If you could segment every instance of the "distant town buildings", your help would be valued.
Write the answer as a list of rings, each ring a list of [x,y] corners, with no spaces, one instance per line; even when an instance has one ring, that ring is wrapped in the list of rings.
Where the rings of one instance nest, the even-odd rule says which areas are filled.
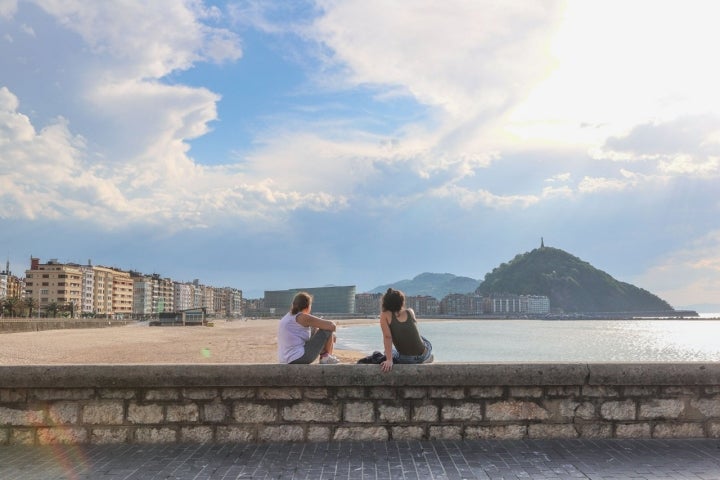
[[[547,296],[529,295],[494,294],[484,299],[484,313],[497,314],[516,314],[541,315],[549,313],[550,309],[549,299]]]
[[[355,295],[355,313],[360,315],[371,316],[379,315],[381,304],[382,294],[378,293],[361,293]]]
[[[41,263],[40,259],[33,257],[23,280],[10,274],[9,263],[0,275],[0,315],[6,313],[12,316],[39,316],[98,317],[122,319],[136,318],[141,319],[151,318],[162,313],[175,312],[201,308],[208,314],[216,314],[228,318],[241,317],[243,304],[242,291],[231,287],[213,287],[200,284],[198,280],[191,282],[178,282],[157,274],[147,275],[132,271],[125,271],[117,268],[92,265],[90,261],[85,265],[70,263],[61,263],[54,259]]]
[[[25,280],[14,275],[11,273],[9,262],[6,262],[6,266],[4,270],[0,272],[0,301],[4,298],[16,298],[24,296],[25,286]]]
[[[424,295],[426,296],[406,296],[406,306],[413,309],[418,315],[425,316],[436,316],[440,314],[441,310],[441,303],[435,297]]]
[[[440,312],[444,315],[456,316],[467,315],[481,315],[483,312],[483,297],[471,294],[448,294],[440,302]]]
[[[485,297],[473,293],[468,294],[449,294],[439,301],[431,296],[406,296],[406,307],[413,309],[417,315],[427,317],[441,316],[462,317],[469,317],[487,315],[502,316],[511,315],[525,315],[532,316],[545,315],[550,312],[550,304],[548,296],[532,295],[496,294]],[[381,308],[382,294],[361,293],[356,295],[356,313],[364,315],[379,315]]]
[[[380,313],[382,293],[356,293],[356,286],[313,287],[265,291],[262,299],[244,299],[242,290],[229,287],[214,287],[202,284],[196,279],[191,282],[181,282],[156,274],[148,275],[133,271],[125,271],[118,268],[92,265],[90,261],[85,265],[70,263],[65,264],[53,259],[44,263],[33,257],[23,279],[11,274],[9,262],[0,274],[0,313],[19,316],[53,316],[151,319],[161,315],[200,309],[206,314],[227,318],[270,316],[280,316],[290,308],[294,295],[301,290],[313,295],[313,313],[322,314],[376,316]],[[550,313],[549,297],[539,295],[497,294],[485,295],[452,293],[439,300],[429,295],[406,296],[406,305],[422,317],[472,317],[485,315],[502,316],[540,316]]]

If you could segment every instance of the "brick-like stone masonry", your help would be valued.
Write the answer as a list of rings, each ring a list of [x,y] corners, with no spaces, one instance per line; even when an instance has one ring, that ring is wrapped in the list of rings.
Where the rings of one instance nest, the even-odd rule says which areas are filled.
[[[345,386],[334,375],[331,381],[312,380],[305,386],[301,377],[277,386],[149,386],[42,388],[24,387],[0,388],[0,444],[13,445],[208,442],[296,442],[416,440],[433,439],[455,440],[547,438],[663,438],[720,437],[720,385],[441,385],[416,385],[423,381],[399,382],[389,377],[379,377],[381,382],[350,379]],[[335,366],[305,366],[309,369],[339,368]],[[363,372],[371,366],[346,366]]]

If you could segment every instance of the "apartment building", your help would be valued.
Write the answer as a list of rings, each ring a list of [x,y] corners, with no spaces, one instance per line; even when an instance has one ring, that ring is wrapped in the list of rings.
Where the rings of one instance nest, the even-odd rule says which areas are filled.
[[[157,274],[146,276],[135,272],[131,272],[130,277],[133,285],[132,304],[131,311],[133,315],[140,316],[147,316],[162,313],[175,311],[175,283],[169,278],[163,278]]]
[[[114,269],[112,296],[112,306],[114,318],[121,319],[129,318],[132,314],[133,300],[133,282],[130,276],[129,272]]]
[[[157,274],[153,274],[152,277],[156,295],[155,311],[160,312],[172,312],[176,311],[174,304],[174,283],[172,279],[168,278],[163,278]]]
[[[95,313],[94,296],[94,281],[95,277],[94,270],[89,261],[87,265],[79,266],[82,273],[81,286],[81,304],[79,308],[80,315],[91,315]]]
[[[265,308],[264,303],[264,298],[249,299],[245,298],[243,300],[243,315],[250,317],[265,316],[269,315],[269,311]]]
[[[493,314],[520,314],[539,315],[549,313],[550,307],[549,299],[547,296],[533,295],[499,294],[492,294],[484,299],[484,309],[486,313]]]
[[[192,308],[200,308],[204,305],[203,294],[203,290],[200,285],[198,280],[194,280],[192,285],[194,289],[193,292],[193,301]]]
[[[215,292],[214,288],[209,286],[203,285],[198,285],[199,289],[201,293],[201,303],[199,307],[205,308],[206,313],[210,315],[215,313]]]
[[[381,308],[382,293],[360,293],[355,295],[355,313],[361,315],[379,315]]]
[[[93,307],[95,315],[100,316],[110,316],[113,312],[113,306],[112,302],[113,298],[114,273],[111,269],[103,267],[93,267],[94,276],[93,291]]]
[[[194,292],[195,288],[193,284],[189,283],[174,282],[174,304],[177,311],[181,311],[195,308],[194,299]]]
[[[440,313],[444,315],[460,316],[464,315],[473,316],[479,315],[483,313],[483,298],[480,296],[472,294],[448,294],[440,301]]]
[[[7,297],[11,297],[24,298],[26,289],[25,279],[16,276],[11,274],[7,276]]]
[[[38,258],[31,257],[31,269],[26,270],[25,290],[26,297],[34,299],[41,311],[46,311],[51,305],[66,309],[74,314],[82,303],[82,271],[78,266],[63,264],[54,259],[42,265]]]
[[[7,297],[8,287],[8,282],[9,272],[3,271],[4,272],[0,272],[0,299],[3,299]]]
[[[527,303],[527,312],[530,314],[548,314],[550,310],[550,304],[549,297],[545,296],[537,295],[526,295],[525,299]]]
[[[437,315],[440,313],[440,302],[434,297],[426,295],[420,296],[410,296],[406,297],[406,307],[413,309],[417,315],[429,317]]]
[[[232,318],[237,318],[242,316],[242,303],[243,305],[242,291],[231,287],[221,287],[217,288],[214,288],[214,308],[215,314],[229,319]]]
[[[129,317],[132,313],[133,303],[133,281],[130,276],[129,272],[124,271],[114,268],[98,266],[92,266],[92,273],[93,297],[93,310],[95,315],[111,317],[120,319]],[[88,288],[91,280],[89,271],[85,278]]]

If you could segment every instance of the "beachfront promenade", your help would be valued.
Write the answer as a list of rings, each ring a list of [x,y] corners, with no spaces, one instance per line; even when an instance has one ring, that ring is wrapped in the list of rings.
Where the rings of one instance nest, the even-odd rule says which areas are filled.
[[[176,479],[180,480],[279,479],[336,480],[459,479],[547,480],[551,479],[636,480],[683,479],[720,480],[720,442],[716,439],[654,440],[650,439],[538,440],[420,441],[246,444],[99,445],[38,447],[18,446],[0,447],[0,478],[7,480],[116,480]]]

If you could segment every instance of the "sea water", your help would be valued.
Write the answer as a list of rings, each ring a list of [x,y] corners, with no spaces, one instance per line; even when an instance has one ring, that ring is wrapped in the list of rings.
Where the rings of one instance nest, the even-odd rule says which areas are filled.
[[[695,320],[443,320],[439,321],[423,320],[419,322],[420,333],[433,343],[433,353],[437,362],[647,362],[720,361],[720,320]],[[338,347],[370,353],[376,350],[383,351],[382,334],[379,324],[344,327],[338,330]]]

